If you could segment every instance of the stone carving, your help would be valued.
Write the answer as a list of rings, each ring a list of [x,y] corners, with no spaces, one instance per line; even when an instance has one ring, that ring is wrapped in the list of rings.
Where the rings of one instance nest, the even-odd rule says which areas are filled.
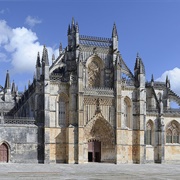
[[[85,127],[85,136],[87,140],[91,139],[95,139],[105,143],[108,144],[110,144],[109,143],[113,145],[115,143],[115,139],[114,130],[110,124],[106,121],[101,113],[97,113],[92,119]]]
[[[99,103],[98,101],[99,105],[108,106],[113,106],[114,102],[115,101],[111,98],[98,98]],[[97,101],[97,98],[85,97],[84,100],[84,104],[87,105],[96,105]]]
[[[88,69],[88,86],[91,87],[100,87],[100,69],[97,62],[93,61],[89,64]]]

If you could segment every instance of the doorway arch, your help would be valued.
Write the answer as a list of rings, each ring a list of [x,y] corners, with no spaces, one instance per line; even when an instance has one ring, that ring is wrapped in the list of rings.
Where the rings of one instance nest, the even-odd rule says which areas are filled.
[[[91,119],[85,127],[85,131],[84,131],[87,144],[86,149],[87,147],[87,158],[89,162],[115,162],[115,139],[114,130],[113,128],[107,120],[105,120],[101,113],[99,113],[95,115],[92,120]]]
[[[7,163],[9,159],[9,149],[7,144],[6,143],[2,143],[0,146],[0,162],[6,162]]]

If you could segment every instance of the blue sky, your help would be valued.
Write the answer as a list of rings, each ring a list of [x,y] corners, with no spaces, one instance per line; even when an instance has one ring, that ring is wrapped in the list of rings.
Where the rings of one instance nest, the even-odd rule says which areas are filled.
[[[36,56],[38,51],[42,52],[42,48],[44,44],[48,47],[50,61],[53,52],[57,56],[59,44],[61,41],[64,48],[67,44],[67,28],[73,16],[79,25],[80,34],[85,35],[105,37],[111,37],[113,23],[115,22],[117,27],[119,38],[119,49],[124,60],[132,72],[134,71],[135,58],[138,51],[144,63],[146,71],[146,78],[149,82],[153,73],[155,78],[164,81],[166,75],[168,75],[171,81],[171,86],[176,93],[180,94],[180,9],[180,0],[90,0],[34,0],[25,1],[21,0],[0,0],[0,85],[4,86],[5,76],[6,71],[9,70],[11,78],[19,86],[19,90],[23,90],[24,86],[28,84],[28,80],[32,80],[35,69]]]

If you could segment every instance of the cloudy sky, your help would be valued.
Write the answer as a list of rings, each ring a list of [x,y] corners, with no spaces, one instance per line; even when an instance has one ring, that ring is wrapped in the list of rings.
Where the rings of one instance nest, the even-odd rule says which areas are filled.
[[[64,49],[67,44],[67,28],[73,16],[79,25],[80,34],[85,35],[103,37],[111,37],[113,23],[115,22],[117,27],[119,38],[119,49],[124,60],[132,72],[134,71],[134,65],[137,51],[145,64],[146,72],[146,80],[150,81],[152,73],[157,81],[165,81],[166,75],[168,75],[170,80],[172,89],[180,95],[180,7],[180,0],[89,0],[25,0],[0,0],[0,85],[4,86],[5,76],[7,70],[9,70],[12,83],[13,79],[22,91],[30,79],[31,81],[35,70],[35,65],[37,53],[42,54],[43,44],[48,48],[49,57],[50,63],[53,53],[57,58],[59,45],[61,41]]]

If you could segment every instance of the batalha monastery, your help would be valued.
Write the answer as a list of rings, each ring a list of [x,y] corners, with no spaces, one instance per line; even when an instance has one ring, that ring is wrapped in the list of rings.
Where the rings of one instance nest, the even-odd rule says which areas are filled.
[[[52,65],[50,65],[48,57],[48,51],[44,45],[42,56],[37,52],[36,72],[33,81],[23,93],[18,93],[14,81],[11,85],[9,72],[7,72],[4,87],[0,85],[0,162],[23,163],[81,163],[96,162],[121,163],[180,163],[180,109],[173,109],[169,106],[171,101],[180,104],[180,97],[170,89],[170,82],[167,76],[166,82],[158,82],[154,81],[153,76],[150,82],[146,82],[145,67],[141,59],[138,54],[135,60],[134,73],[129,69],[120,54],[118,47],[118,35],[115,23],[114,25],[111,38],[104,38],[80,35],[78,25],[72,18],[72,22],[68,29],[67,37],[68,43],[66,48],[62,49],[62,44],[59,48],[59,57],[52,57]]]

